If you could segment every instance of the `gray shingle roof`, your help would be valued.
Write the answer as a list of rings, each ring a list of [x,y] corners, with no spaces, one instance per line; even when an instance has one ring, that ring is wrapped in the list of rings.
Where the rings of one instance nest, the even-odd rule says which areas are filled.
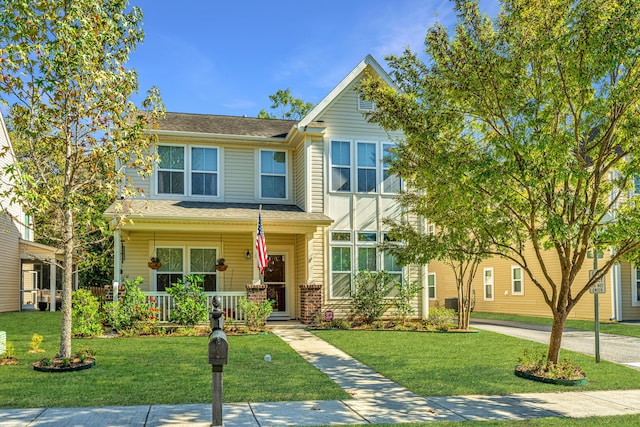
[[[159,130],[184,132],[205,133],[231,135],[285,138],[292,127],[297,121],[292,120],[264,119],[245,117],[179,113],[167,112],[164,118],[159,121]]]
[[[227,203],[157,200],[127,200],[114,202],[104,213],[109,218],[122,212],[132,217],[166,220],[172,218],[178,221],[191,220],[234,221],[243,220],[257,221],[259,204],[243,203]],[[333,222],[331,218],[321,213],[312,213],[306,212],[294,205],[262,204],[262,221],[286,221],[328,225]],[[118,207],[123,206],[121,211]]]

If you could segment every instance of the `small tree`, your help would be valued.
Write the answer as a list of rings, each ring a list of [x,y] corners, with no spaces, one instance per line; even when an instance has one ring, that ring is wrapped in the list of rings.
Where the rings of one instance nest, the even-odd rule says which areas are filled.
[[[39,226],[40,236],[64,252],[60,354],[64,358],[71,357],[71,298],[75,259],[82,259],[86,246],[106,238],[102,233],[107,227],[105,223],[97,224],[89,219],[99,208],[95,202],[95,194],[108,193],[107,199],[114,200],[117,195],[127,196],[134,192],[132,184],[123,180],[125,167],[137,168],[142,173],[151,173],[154,159],[150,149],[153,138],[148,131],[162,112],[158,90],[152,89],[142,106],[148,113],[142,113],[128,99],[138,90],[137,73],[125,68],[129,55],[143,38],[141,9],[134,7],[127,11],[127,0],[49,0],[45,1],[13,0],[1,2],[0,11],[0,95],[2,101],[11,105],[7,122],[15,147],[16,162],[9,166],[6,171],[14,185],[7,195],[34,217],[46,218]]]
[[[185,277],[184,281],[179,277],[177,282],[165,290],[173,297],[174,303],[170,316],[170,320],[182,325],[191,326],[201,322],[205,322],[208,316],[207,299],[203,289],[204,276],[197,274],[190,274]]]
[[[428,29],[425,43],[426,63],[408,49],[402,56],[387,57],[399,92],[371,78],[362,86],[363,96],[376,102],[376,109],[369,118],[387,129],[402,130],[407,139],[400,144],[396,171],[401,176],[414,177],[415,190],[433,194],[434,209],[449,214],[451,188],[467,188],[479,201],[465,207],[479,219],[474,231],[486,229],[491,243],[490,255],[501,256],[519,265],[542,296],[553,317],[547,360],[557,364],[565,321],[580,299],[622,259],[640,260],[640,204],[633,183],[640,174],[640,84],[640,2],[630,1],[503,1],[501,13],[495,21],[481,14],[475,0],[456,0],[457,21],[453,35],[439,23]],[[610,249],[610,255],[588,280],[578,283],[579,273],[589,266],[587,252]],[[452,179],[449,185],[439,185],[432,171]]]
[[[390,304],[392,300],[385,301],[385,297],[387,297],[397,281],[386,271],[359,271],[355,278],[355,288],[351,297],[350,312],[349,316],[352,322],[370,324],[380,320]]]

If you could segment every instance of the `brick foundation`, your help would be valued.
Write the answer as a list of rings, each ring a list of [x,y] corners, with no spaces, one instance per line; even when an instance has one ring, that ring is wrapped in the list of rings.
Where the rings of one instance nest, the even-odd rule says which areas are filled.
[[[254,303],[261,304],[267,300],[267,285],[259,283],[261,284],[250,284],[246,285],[247,296],[247,300],[251,302],[256,302]]]
[[[300,313],[301,311],[300,320],[302,324],[312,324],[316,316],[320,311],[322,306],[322,284],[304,284],[299,286],[300,288]]]

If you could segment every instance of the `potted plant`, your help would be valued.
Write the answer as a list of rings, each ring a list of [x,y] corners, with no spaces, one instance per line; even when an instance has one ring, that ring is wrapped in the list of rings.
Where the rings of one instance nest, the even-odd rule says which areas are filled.
[[[159,258],[157,257],[151,257],[150,262],[148,262],[148,267],[155,270],[159,269],[162,265]]]
[[[216,262],[215,269],[218,271],[227,271],[225,270],[229,267],[225,264],[225,259],[223,258],[219,258]]]

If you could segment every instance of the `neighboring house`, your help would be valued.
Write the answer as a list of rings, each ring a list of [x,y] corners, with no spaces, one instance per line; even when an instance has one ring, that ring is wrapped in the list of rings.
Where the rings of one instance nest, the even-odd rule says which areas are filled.
[[[497,257],[482,261],[472,284],[472,296],[474,312],[504,313],[542,317],[552,317],[551,309],[544,300],[543,294],[532,282],[521,267],[509,260]],[[613,266],[605,278],[605,293],[599,294],[599,317],[601,321],[617,321],[640,320],[640,270],[627,262],[622,262]],[[454,275],[450,267],[444,263],[435,261],[428,265],[428,287],[429,303],[432,307],[443,306],[450,307],[457,304],[457,292]],[[589,293],[583,296],[580,301],[572,310],[568,319],[594,320],[594,295]],[[589,270],[593,269],[593,259],[587,259],[583,268],[575,280],[574,290],[582,288],[589,278]],[[552,251],[543,253],[550,276],[560,278],[559,263],[554,260]],[[543,277],[541,269],[532,267],[535,277]],[[598,259],[601,266],[604,259]]]
[[[358,270],[388,270],[403,282],[425,283],[424,268],[398,266],[393,257],[380,251],[377,245],[386,238],[383,218],[401,215],[395,197],[401,186],[400,180],[389,173],[383,157],[401,135],[390,135],[378,126],[367,122],[365,116],[374,106],[359,99],[355,87],[366,72],[394,84],[372,56],[368,56],[301,121],[291,121],[168,112],[156,131],[160,161],[151,179],[143,179],[129,171],[136,186],[144,191],[144,198],[116,201],[104,214],[111,219],[122,209],[130,220],[116,234],[115,282],[132,280],[139,276],[144,279],[142,290],[163,299],[166,287],[189,273],[205,274],[205,291],[233,298],[246,294],[246,286],[260,281],[255,252],[256,227],[260,205],[269,261],[264,280],[269,298],[276,301],[272,318],[295,319],[300,317],[300,285],[321,284],[323,307],[340,312],[347,306]],[[418,314],[426,314],[426,290],[414,303]],[[151,257],[158,257],[163,266],[156,270],[148,266]],[[219,272],[214,266],[219,258],[224,258],[227,269]],[[236,298],[225,304],[228,309],[234,309]]]
[[[7,198],[0,200],[0,271],[0,312],[5,312],[36,308],[39,300],[47,304],[50,299],[51,289],[56,289],[56,275],[49,274],[52,262],[57,259],[61,259],[61,254],[57,253],[55,248],[33,242],[33,224],[30,217],[24,213],[20,206]],[[3,192],[11,187],[11,183],[6,178],[4,174],[4,168],[15,161],[12,147],[2,114],[0,112],[0,150],[2,154],[0,158],[0,187]],[[55,304],[49,304],[48,309],[55,310]]]

